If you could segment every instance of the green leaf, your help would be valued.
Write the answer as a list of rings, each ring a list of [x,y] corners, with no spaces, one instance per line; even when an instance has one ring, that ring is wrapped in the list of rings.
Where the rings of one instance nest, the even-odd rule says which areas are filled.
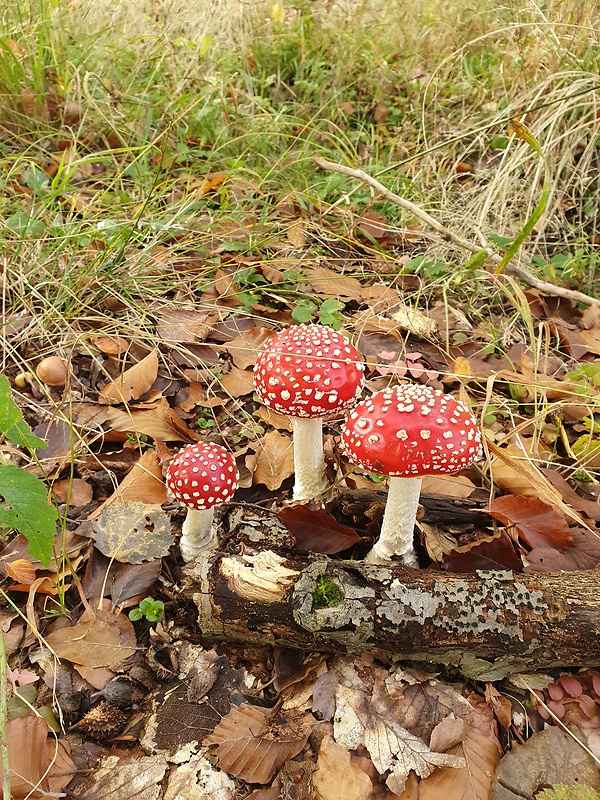
[[[11,390],[9,382],[5,376],[0,375],[0,434],[4,434],[8,440],[17,445],[31,450],[48,447],[46,443],[33,434],[27,423],[23,420],[21,412],[12,399],[11,394]]]
[[[26,471],[12,464],[0,464],[0,524],[15,530],[24,535],[30,544],[29,552],[45,566],[49,566],[52,553],[52,543],[56,532],[57,510],[48,500],[46,486],[38,479]]]
[[[300,300],[296,305],[293,310],[291,315],[294,322],[301,324],[306,323],[311,321],[317,308],[315,304],[310,301],[304,300]]]

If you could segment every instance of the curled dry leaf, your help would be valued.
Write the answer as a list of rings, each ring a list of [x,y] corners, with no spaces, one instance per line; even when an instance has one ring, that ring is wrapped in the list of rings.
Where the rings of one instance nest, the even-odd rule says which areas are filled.
[[[104,385],[99,392],[100,400],[110,403],[125,403],[139,398],[149,390],[157,378],[158,372],[158,355],[154,350],[139,362],[127,370],[114,380]]]
[[[96,547],[105,555],[123,563],[137,564],[159,558],[168,553],[172,543],[170,518],[159,505],[133,501],[125,503],[116,503],[105,507],[93,524]]]
[[[34,568],[28,560],[24,559],[16,559],[14,562],[5,562],[4,567],[8,576],[22,585],[29,586],[36,580],[36,573]]]
[[[46,642],[59,658],[63,658],[74,663],[89,667],[116,667],[123,661],[133,655],[136,649],[136,638],[133,626],[129,619],[120,612],[114,613],[105,609],[95,609],[93,613],[85,611],[77,625],[52,631],[46,637]]]
[[[228,773],[247,782],[264,784],[270,781],[284,763],[298,754],[305,746],[315,721],[311,714],[281,713],[274,715],[272,710],[258,707],[245,703],[237,707],[224,717],[211,734],[202,741],[205,746],[217,745],[217,757],[219,767]]]
[[[279,488],[284,480],[294,474],[294,460],[292,440],[275,430],[266,434],[258,444],[258,448],[255,455],[246,456],[246,466],[253,473],[252,484],[262,483],[266,485],[268,489],[272,491]]]
[[[553,507],[537,498],[511,495],[506,495],[494,499],[485,510],[492,516],[506,525],[514,524],[521,539],[531,547],[553,547],[561,549],[574,546],[570,529],[563,515],[559,514]]]
[[[341,552],[356,544],[361,538],[354,529],[342,525],[332,516],[321,510],[312,510],[303,505],[284,508],[277,515],[295,538],[296,549],[300,552],[305,553],[312,552],[326,554],[333,554]]]
[[[410,307],[402,303],[402,306],[396,309],[391,315],[401,328],[420,338],[430,338],[437,332],[438,326],[436,321],[417,308]]]
[[[128,340],[120,336],[113,335],[113,336],[102,335],[94,338],[93,343],[100,351],[108,355],[120,355],[128,350],[130,346]]]
[[[8,745],[10,768],[10,784],[12,800],[39,800],[51,793],[55,796],[60,795],[73,776],[75,768],[62,743],[54,738],[47,738],[50,731],[48,724],[41,717],[29,716],[24,718],[18,717],[6,723],[6,738]],[[0,781],[3,774],[0,763]]]

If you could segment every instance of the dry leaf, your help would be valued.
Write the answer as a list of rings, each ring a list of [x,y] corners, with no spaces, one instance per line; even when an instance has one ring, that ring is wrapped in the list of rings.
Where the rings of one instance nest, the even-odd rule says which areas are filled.
[[[120,355],[128,350],[131,344],[124,338],[120,336],[102,336],[94,337],[93,344],[102,352],[109,355]]]
[[[275,430],[266,434],[258,444],[258,448],[255,455],[246,457],[246,465],[253,474],[253,484],[262,483],[266,485],[268,489],[272,491],[279,488],[284,480],[294,474],[294,462],[293,445],[291,439]]]
[[[468,498],[476,489],[475,485],[466,476],[460,475],[430,475],[422,477],[421,493],[447,496],[458,498]]]
[[[160,505],[148,504],[141,502],[121,502],[104,507],[100,515],[93,523],[96,546],[101,553],[122,563],[137,564],[159,558],[168,553],[172,543],[170,518],[162,509]]]
[[[136,638],[133,626],[129,619],[119,612],[115,614],[103,609],[96,609],[93,615],[86,611],[76,625],[50,632],[46,637],[46,642],[58,657],[88,667],[116,667],[136,652]]]
[[[262,405],[259,408],[259,415],[261,420],[262,420],[268,425],[279,430],[285,430],[291,432],[293,429],[293,424],[291,418],[275,411],[266,406]]]
[[[273,716],[272,710],[242,703],[225,716],[210,735],[203,740],[204,746],[217,745],[217,757],[219,767],[230,774],[247,782],[264,784],[270,781],[284,763],[298,754],[306,744],[315,720],[310,714],[299,715],[292,713],[280,712]]]
[[[41,717],[29,716],[24,718],[18,717],[6,723],[6,739],[8,746],[10,769],[11,800],[39,800],[51,793],[55,796],[59,796],[72,779],[75,768],[62,743],[53,738],[47,738],[50,731],[48,724]],[[4,772],[0,763],[0,781]]]
[[[287,230],[287,237],[289,242],[296,248],[303,248],[306,244],[306,234],[304,230],[304,225],[302,220],[298,220],[290,225]]]
[[[538,547],[554,547],[560,549],[573,546],[573,542],[571,532],[563,515],[554,510],[551,506],[536,498],[511,495],[504,495],[493,500],[485,510],[493,517],[506,525],[514,524],[520,536],[531,548]]]
[[[349,752],[334,742],[330,736],[325,736],[320,747],[316,770],[313,775],[314,800],[370,800],[373,788],[371,780],[365,772],[357,765],[353,761]]]
[[[31,563],[25,559],[18,559],[12,562],[6,562],[4,565],[7,575],[14,580],[23,585],[30,586],[36,579],[36,573]]]
[[[321,510],[312,510],[303,505],[298,506],[283,508],[277,515],[294,537],[297,551],[303,553],[312,552],[330,555],[344,551],[362,539],[354,529],[342,525],[331,515]]]
[[[340,274],[330,269],[321,267],[307,269],[306,277],[313,289],[318,295],[326,297],[332,297],[344,301],[353,300],[360,301],[361,297],[361,284],[359,280],[355,278],[340,276]]]
[[[230,397],[235,398],[250,394],[254,391],[254,386],[253,369],[242,370],[235,366],[233,366],[230,372],[223,375],[220,381],[221,387]]]
[[[100,399],[106,402],[125,403],[137,399],[147,392],[156,380],[158,373],[158,354],[154,351],[123,373],[118,378],[103,386],[99,393]]]
[[[256,327],[247,331],[243,334],[228,342],[225,346],[232,358],[234,365],[243,370],[254,365],[258,354],[264,345],[276,333],[272,329],[261,327]]]
[[[141,757],[136,753],[129,756],[118,757],[113,755],[103,758],[99,765],[95,765],[92,786],[81,796],[81,800],[157,800],[161,795],[161,784],[167,770],[167,760],[165,754]]]
[[[132,501],[158,505],[165,503],[167,499],[167,491],[163,479],[159,456],[156,450],[146,450],[140,457],[112,495],[87,518],[93,519],[98,517],[104,508],[115,503],[124,503]]]
[[[393,312],[391,316],[398,324],[401,327],[417,337],[424,338],[430,338],[437,332],[438,326],[436,321],[417,308],[412,308],[406,305],[402,305]]]
[[[71,480],[65,479],[55,481],[52,486],[54,492],[59,501],[63,503],[68,503],[72,507],[77,507],[86,505],[92,501],[93,497],[93,488],[88,482],[82,479],[75,478]]]
[[[176,308],[161,313],[157,321],[157,334],[165,343],[178,344],[185,343],[190,344],[203,342],[212,330],[214,325],[221,318],[213,311],[191,310]]]
[[[110,408],[107,413],[106,421],[115,431],[128,432],[149,436],[156,440],[165,441],[174,441],[195,442],[199,438],[176,413],[169,405],[166,398],[161,398],[149,407],[139,406],[127,412],[114,408]]]
[[[497,737],[496,728],[492,713],[482,699],[478,707],[482,711],[476,710],[466,716],[467,727],[463,741],[451,750],[452,754],[463,758],[466,763],[462,769],[446,769],[437,770],[423,781],[420,786],[419,800],[468,800],[488,800],[495,770],[500,760],[501,750]]]

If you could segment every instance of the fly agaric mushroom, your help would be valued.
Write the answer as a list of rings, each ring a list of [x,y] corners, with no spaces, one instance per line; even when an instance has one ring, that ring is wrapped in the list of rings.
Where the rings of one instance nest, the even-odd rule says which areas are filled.
[[[380,537],[366,558],[367,563],[390,563],[392,555],[398,555],[407,566],[418,566],[413,544],[413,536],[422,477],[428,475],[450,474],[458,472],[472,463],[479,453],[481,437],[476,421],[467,408],[452,396],[423,385],[407,384],[379,391],[357,405],[347,419],[342,431],[342,442],[348,457],[355,463],[367,470],[389,476],[389,491]]]
[[[324,325],[303,324],[286,328],[268,341],[258,357],[254,370],[255,387],[263,403],[274,410],[291,418],[293,430],[295,481],[293,496],[295,500],[304,500],[313,498],[328,488],[323,454],[322,421],[352,406],[360,395],[364,380],[364,368],[359,353],[344,334]]]
[[[188,509],[182,528],[180,548],[184,561],[189,562],[202,551],[215,548],[219,542],[213,527],[214,508],[228,500],[234,493],[238,484],[238,471],[234,460],[230,453],[219,445],[206,443],[195,443],[182,448],[173,459],[167,471],[166,485],[171,494]]]

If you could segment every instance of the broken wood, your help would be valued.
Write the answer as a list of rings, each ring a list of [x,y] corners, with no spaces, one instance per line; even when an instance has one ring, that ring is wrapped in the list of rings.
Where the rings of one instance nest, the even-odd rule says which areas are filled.
[[[600,625],[599,570],[537,574],[522,574],[509,571],[482,571],[460,575],[406,568],[371,566],[358,561],[337,561],[321,556],[289,559],[270,550],[232,554],[213,551],[198,558],[186,568],[183,593],[197,604],[200,631],[210,640],[279,645],[311,651],[340,652],[378,651],[399,660],[455,665],[465,676],[491,681],[512,673],[570,666],[594,666],[600,664],[598,637]]]

